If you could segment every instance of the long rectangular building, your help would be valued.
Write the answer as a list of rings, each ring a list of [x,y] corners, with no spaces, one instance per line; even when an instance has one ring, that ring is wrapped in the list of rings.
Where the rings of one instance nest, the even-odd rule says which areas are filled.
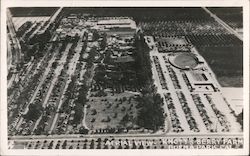
[[[127,17],[120,17],[118,18],[114,18],[99,20],[96,25],[96,28],[100,31],[105,32],[108,36],[116,34],[116,35],[123,36],[130,36],[135,34],[136,30],[136,22],[131,19]]]

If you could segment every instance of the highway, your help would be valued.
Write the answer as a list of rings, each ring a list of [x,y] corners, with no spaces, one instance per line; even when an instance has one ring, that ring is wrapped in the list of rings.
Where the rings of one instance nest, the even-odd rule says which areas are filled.
[[[9,29],[9,35],[10,45],[8,51],[11,55],[10,57],[11,61],[8,58],[8,62],[11,62],[11,64],[8,64],[8,70],[10,66],[11,65],[14,69],[14,74],[13,72],[12,77],[8,82],[8,88],[12,86],[13,82],[13,81],[17,82],[19,78],[19,74],[16,70],[21,61],[21,57],[22,55],[20,43],[16,36],[16,31],[12,20],[12,16],[10,11],[11,10],[7,9],[7,26]],[[13,51],[12,49],[13,47]]]
[[[231,33],[233,34],[242,41],[243,41],[243,37],[240,35],[232,28],[217,16],[214,14],[209,10],[205,7],[201,7],[209,14],[210,14],[211,17],[215,19],[215,21],[216,21]]]
[[[12,21],[12,17],[11,13],[9,9],[7,9],[7,25],[9,29],[11,39],[13,43],[13,48],[15,49],[16,59],[18,60],[13,60],[14,63],[12,64],[18,64],[21,60],[21,47],[19,41],[16,36],[16,31],[14,25]]]

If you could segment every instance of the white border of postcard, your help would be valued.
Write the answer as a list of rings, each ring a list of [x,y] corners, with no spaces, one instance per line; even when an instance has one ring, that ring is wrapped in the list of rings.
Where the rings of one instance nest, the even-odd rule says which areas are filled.
[[[139,1],[141,0],[133,1],[109,1],[105,0],[101,1],[83,1],[75,0],[77,1],[65,0],[39,0],[35,1],[29,0],[1,0],[1,49],[0,58],[1,66],[0,75],[1,79],[0,84],[0,94],[1,92],[0,101],[1,106],[0,121],[0,135],[1,144],[0,151],[0,155],[71,155],[97,155],[101,154],[106,155],[165,155],[167,154],[174,155],[243,155],[248,155],[249,151],[249,81],[249,0],[198,0],[190,1],[186,0],[178,1]],[[51,7],[53,6],[72,7],[110,7],[108,6],[116,7],[114,6],[121,7],[168,7],[204,7],[208,6],[229,7],[237,6],[239,7],[243,7],[243,21],[244,23],[243,28],[244,38],[243,36],[244,52],[244,99],[244,148],[239,150],[192,150],[166,150],[155,149],[149,150],[147,149],[139,150],[85,150],[87,149],[79,150],[20,150],[8,149],[7,140],[7,83],[6,76],[7,78],[6,51],[7,51],[6,46],[6,7]]]

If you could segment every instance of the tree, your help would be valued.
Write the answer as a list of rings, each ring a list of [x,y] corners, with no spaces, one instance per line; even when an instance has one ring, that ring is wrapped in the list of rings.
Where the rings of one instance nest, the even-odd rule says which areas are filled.
[[[98,52],[97,53],[97,49],[98,48],[94,47],[90,50],[89,55],[86,61],[86,67],[88,68],[92,67],[93,63],[95,59],[95,55],[96,56]]]
[[[153,92],[153,86],[151,89],[151,92],[146,92],[148,93],[138,98],[138,105],[143,108],[139,111],[138,120],[138,125],[139,125],[148,129],[154,130],[155,131],[161,126],[163,126],[164,122],[164,112],[162,107],[163,101],[163,100],[159,94]]]
[[[243,109],[242,112],[239,114],[238,114],[236,118],[237,118],[237,123],[238,121],[243,129]]]
[[[75,111],[73,123],[79,124],[83,116],[83,105],[80,103],[76,103],[75,110],[74,108]]]
[[[36,121],[41,115],[43,111],[43,107],[41,105],[37,104],[30,104],[29,106],[29,110],[27,114],[24,115],[24,118],[29,120]]]
[[[121,122],[121,124],[125,125],[130,119],[129,115],[126,113],[122,119]]]
[[[56,68],[58,63],[57,62],[53,62],[52,64],[52,68],[56,69],[54,68]]]
[[[101,51],[102,50],[104,50],[106,48],[107,44],[107,34],[105,33],[104,32],[103,39],[100,44]]]
[[[89,130],[82,126],[81,128],[80,126],[79,133],[82,134],[88,134],[88,132]]]
[[[100,36],[97,30],[93,30],[93,41],[95,41],[99,39],[100,37]]]

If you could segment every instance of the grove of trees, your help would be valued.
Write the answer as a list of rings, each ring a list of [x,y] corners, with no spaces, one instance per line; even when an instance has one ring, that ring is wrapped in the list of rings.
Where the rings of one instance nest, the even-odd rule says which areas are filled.
[[[144,127],[144,128],[156,131],[157,130],[162,126],[164,125],[164,111],[162,107],[163,103],[163,99],[161,97],[156,91],[156,89],[153,83],[150,58],[149,52],[149,48],[145,42],[143,34],[138,34],[136,37],[135,41],[136,49],[135,59],[136,59],[135,63],[135,67],[137,71],[137,77],[139,84],[140,82],[142,86],[144,86],[142,90],[141,91],[142,95],[138,97],[138,107],[142,107],[141,108],[138,115],[138,119],[137,121],[139,126]]]
[[[139,112],[138,119],[138,125],[144,127],[144,128],[156,131],[157,130],[164,125],[164,111],[162,107],[163,103],[163,98],[157,93],[156,92],[155,88],[152,84],[152,86],[145,88],[142,96],[138,97],[138,106],[142,108]]]
[[[144,38],[143,34],[138,34],[135,38],[135,45],[136,49],[135,56],[135,62],[134,67],[136,70],[137,75],[138,83],[141,83],[142,86],[148,83],[152,82],[152,78],[151,65],[149,53],[149,48],[144,40]]]

